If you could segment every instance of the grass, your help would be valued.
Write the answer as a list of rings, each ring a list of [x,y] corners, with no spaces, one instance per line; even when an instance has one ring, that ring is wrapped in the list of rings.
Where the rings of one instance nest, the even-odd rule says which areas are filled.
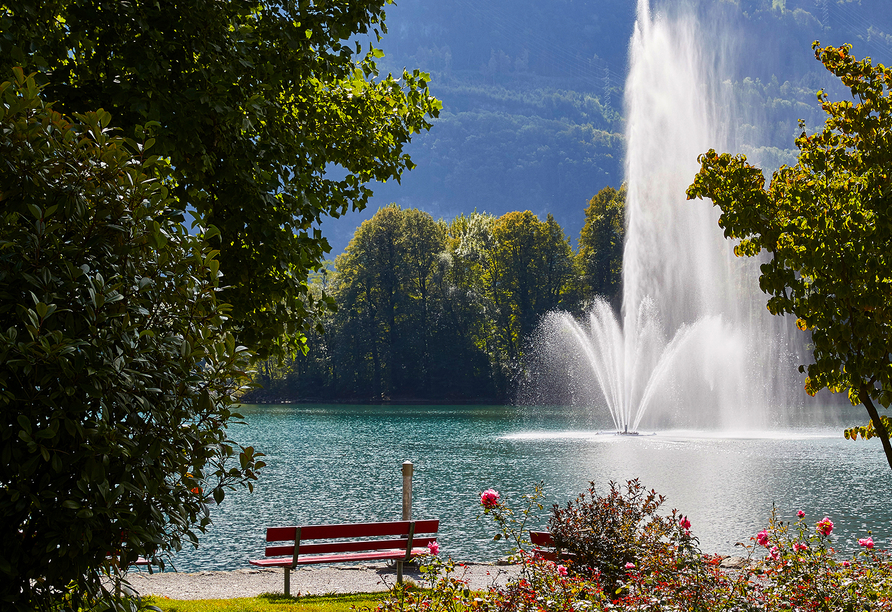
[[[387,593],[369,593],[365,594],[354,594],[293,597],[280,594],[264,594],[251,598],[192,600],[177,600],[160,597],[148,597],[143,600],[145,604],[157,606],[165,612],[329,612],[374,611],[378,603]]]

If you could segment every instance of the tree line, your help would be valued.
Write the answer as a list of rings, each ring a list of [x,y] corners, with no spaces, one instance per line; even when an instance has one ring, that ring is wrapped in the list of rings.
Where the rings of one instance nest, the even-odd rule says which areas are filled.
[[[597,295],[616,300],[620,289],[625,189],[604,188],[588,202],[577,251],[551,214],[543,221],[530,211],[507,213],[499,217],[479,212],[459,215],[450,221],[436,220],[427,212],[390,203],[357,229],[351,241],[329,270],[313,278],[312,291],[331,296],[337,307],[307,339],[307,352],[281,363],[271,360],[261,364],[256,380],[261,387],[246,396],[245,401],[389,401],[502,402],[509,398],[514,378],[518,375],[527,340],[544,314],[556,308],[579,312]]]

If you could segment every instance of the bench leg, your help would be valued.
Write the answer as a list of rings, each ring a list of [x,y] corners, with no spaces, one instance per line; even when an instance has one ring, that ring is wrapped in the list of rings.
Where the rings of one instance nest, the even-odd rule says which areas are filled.
[[[286,596],[290,596],[290,568],[285,566],[284,571],[284,593]]]
[[[396,562],[397,570],[397,582],[398,584],[402,584],[403,578],[403,561],[398,561]]]

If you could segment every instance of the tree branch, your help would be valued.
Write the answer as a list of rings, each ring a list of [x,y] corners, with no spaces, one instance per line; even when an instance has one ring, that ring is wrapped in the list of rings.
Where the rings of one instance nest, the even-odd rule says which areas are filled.
[[[883,449],[890,467],[892,469],[892,444],[890,444],[889,435],[884,423],[879,416],[878,412],[871,399],[867,385],[863,384],[859,388],[859,398],[867,410],[873,424],[876,432],[882,443]]]

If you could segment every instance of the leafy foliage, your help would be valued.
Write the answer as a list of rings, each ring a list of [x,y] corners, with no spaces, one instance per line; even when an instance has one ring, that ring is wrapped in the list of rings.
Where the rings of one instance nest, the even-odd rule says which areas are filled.
[[[832,522],[829,531],[819,525],[817,529],[806,522],[804,514],[794,523],[781,521],[773,509],[767,528],[751,539],[752,543],[747,548],[750,558],[765,549],[765,569],[759,595],[769,605],[785,605],[796,610],[826,610],[887,609],[876,601],[892,587],[887,572],[870,572],[870,566],[882,561],[887,555],[874,553],[870,548],[854,554],[853,561],[837,559],[831,542]]]
[[[431,317],[434,306],[435,275],[438,270],[438,254],[444,249],[445,229],[427,214],[417,210],[403,210],[394,204],[379,210],[373,218],[360,226],[346,252],[336,260],[337,278],[335,292],[350,325],[355,325],[359,335],[349,352],[358,349],[358,342],[371,358],[372,397],[390,397],[393,392],[415,382],[417,391],[423,392],[430,385],[431,369]],[[360,372],[367,369],[360,364],[355,364]],[[407,318],[414,324],[407,328]]]
[[[444,562],[436,555],[425,555],[415,559],[421,574],[421,588],[417,588],[415,584],[408,581],[401,584],[393,584],[381,603],[376,607],[376,612],[392,612],[414,610],[429,612],[462,612],[473,598],[463,571],[464,565],[455,563],[451,558]]]
[[[470,592],[462,581],[452,576],[456,564],[435,559],[424,562],[429,589],[406,596],[406,591],[395,587],[385,597],[380,608],[389,612],[430,610],[503,612],[522,610],[537,612],[605,611],[652,612],[671,610],[706,612],[734,610],[791,610],[795,612],[820,612],[866,610],[892,610],[892,567],[888,551],[877,550],[871,537],[859,539],[862,549],[847,559],[839,559],[832,546],[832,522],[828,517],[809,525],[802,511],[796,524],[780,521],[773,511],[767,528],[751,538],[752,545],[737,544],[746,550],[747,558],[737,558],[733,570],[722,566],[722,557],[703,555],[685,517],[666,527],[662,541],[656,546],[645,545],[632,551],[637,563],[628,560],[617,578],[616,588],[606,588],[606,577],[572,562],[569,568],[545,559],[534,550],[522,550],[519,554],[521,573],[503,586],[493,584],[486,593]],[[483,514],[495,519],[499,533],[517,534],[523,530],[531,508],[516,513],[493,491],[487,491],[481,501],[485,509]],[[600,526],[628,524],[628,504],[605,505]],[[589,528],[581,526],[585,531],[573,533],[574,538],[588,537]],[[626,487],[643,492],[635,480]],[[651,491],[654,500],[662,499]]]
[[[612,592],[621,584],[631,566],[639,569],[650,566],[656,559],[663,559],[677,540],[680,518],[675,510],[668,516],[660,516],[657,511],[666,499],[652,491],[647,491],[637,479],[626,482],[625,491],[614,481],[609,482],[609,491],[603,495],[598,494],[593,482],[588,490],[562,508],[555,504],[548,525],[557,549],[573,555],[572,571],[581,575],[588,575],[597,571],[605,591]]]
[[[329,333],[308,335],[309,352],[277,371],[269,362],[263,365],[259,381],[268,389],[249,398],[348,399],[366,401],[405,399],[468,401],[504,401],[520,371],[528,340],[544,313],[556,308],[575,308],[579,300],[572,248],[560,225],[550,216],[543,222],[529,211],[509,213],[498,218],[484,213],[462,214],[448,223],[434,220],[429,214],[393,204],[382,208],[359,227],[345,252],[334,261],[334,272],[318,279],[335,299],[339,311],[324,321]],[[597,264],[597,256],[590,247],[587,255]]]
[[[34,79],[17,70],[14,80],[0,84],[0,199],[0,404],[0,601],[5,609],[47,608],[67,594],[71,606],[103,596],[102,572],[116,577],[141,555],[163,566],[162,554],[198,540],[193,529],[204,530],[209,523],[207,503],[222,500],[228,486],[251,483],[263,462],[252,448],[239,448],[227,435],[227,425],[240,417],[230,408],[245,379],[250,354],[225,328],[228,307],[217,300],[221,274],[216,252],[185,228],[164,180],[168,167],[150,151],[152,138],[137,142],[114,134],[107,111],[64,117],[44,103]]]
[[[543,314],[562,305],[573,273],[571,247],[562,229],[550,214],[543,223],[530,211],[508,213],[497,219],[492,228],[493,246],[484,259],[483,290],[494,312],[494,323],[491,329],[500,361],[516,368],[523,353],[523,345],[534,330]]]
[[[428,119],[437,115],[440,104],[428,93],[426,74],[416,71],[380,78],[376,62],[384,53],[370,45],[364,52],[354,39],[384,34],[385,0],[335,0],[323,3],[190,0],[176,3],[86,2],[78,0],[49,0],[38,3],[0,3],[0,71],[18,65],[41,72],[49,99],[58,100],[58,108],[67,113],[105,108],[130,137],[140,125],[154,121],[155,153],[169,158],[176,209],[194,214],[205,226],[217,226],[220,234],[204,237],[215,245],[225,279],[221,294],[232,307],[227,327],[262,356],[302,349],[301,335],[313,326],[313,315],[331,304],[329,298],[308,291],[308,272],[318,270],[329,245],[315,226],[324,217],[364,207],[371,193],[368,182],[397,179],[413,164],[402,148],[416,132],[430,128]]]
[[[604,188],[590,200],[585,212],[585,222],[579,238],[579,249],[576,258],[578,268],[582,276],[583,293],[590,296],[599,295],[609,299],[617,296],[621,285],[622,275],[622,263],[625,229],[625,207],[626,190],[624,186],[618,191],[608,186]]]
[[[888,417],[879,417],[874,401],[887,409],[892,401],[892,265],[892,218],[889,214],[892,189],[892,69],[852,57],[849,46],[820,48],[815,42],[815,56],[850,89],[854,101],[832,102],[822,90],[817,94],[827,118],[823,130],[811,135],[804,132],[796,141],[800,156],[795,167],[784,166],[774,173],[769,189],[765,190],[763,172],[747,163],[744,155],[718,154],[713,150],[700,157],[702,167],[688,191],[688,198],[710,198],[722,211],[719,222],[728,238],[741,239],[734,252],[741,256],[753,256],[764,250],[772,257],[761,266],[760,288],[769,295],[768,308],[773,314],[794,314],[800,329],[810,331],[815,362],[799,369],[808,373],[804,387],[811,395],[826,387],[835,392],[847,392],[852,404],[863,403],[870,417],[869,425],[846,430],[846,437],[879,437],[892,468]]]

